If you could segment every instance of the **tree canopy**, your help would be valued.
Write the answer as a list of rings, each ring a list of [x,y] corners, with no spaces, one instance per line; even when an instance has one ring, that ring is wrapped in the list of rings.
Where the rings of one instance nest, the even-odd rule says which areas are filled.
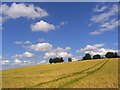
[[[116,53],[111,52],[107,52],[105,55],[106,58],[118,58],[119,57],[117,53],[115,52]]]
[[[52,63],[57,63],[64,62],[63,58],[61,56],[60,58],[58,57],[54,58],[50,58],[49,61],[50,65]]]
[[[72,62],[72,59],[70,58],[68,58],[68,62]]]
[[[83,60],[88,60],[92,59],[90,54],[88,53],[87,52],[83,58]]]
[[[97,54],[93,56],[93,59],[101,59],[101,56],[98,54]]]

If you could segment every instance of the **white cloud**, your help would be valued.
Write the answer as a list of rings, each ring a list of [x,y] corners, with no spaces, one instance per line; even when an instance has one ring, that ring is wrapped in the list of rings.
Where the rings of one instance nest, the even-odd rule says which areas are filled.
[[[54,30],[56,28],[55,25],[49,23],[42,20],[38,22],[33,25],[31,25],[32,32],[33,31],[40,31],[47,32],[51,30]]]
[[[32,61],[25,60],[21,62],[24,64],[30,64],[31,62]]]
[[[58,52],[58,57],[68,58],[73,56],[71,55],[73,54],[71,54],[67,52]]]
[[[108,12],[104,12],[104,13],[92,16],[91,21],[96,22],[94,23],[98,23],[106,21],[112,16],[116,15],[118,12],[118,5],[113,5]]]
[[[12,57],[14,58],[18,58],[16,59],[26,57],[28,58],[31,58],[35,56],[33,53],[29,52],[25,52],[22,54],[17,54]]]
[[[15,41],[15,44],[32,44],[32,42],[28,41]]]
[[[79,50],[76,50],[77,53],[82,52],[95,50],[105,45],[102,43],[99,44],[91,45],[87,45],[86,47]]]
[[[44,59],[49,58],[56,57],[57,55],[58,54],[54,51],[49,51],[51,52],[46,52],[44,56]]]
[[[97,44],[93,45],[88,45],[84,48],[80,48],[82,49],[75,51],[78,53],[91,53],[89,54],[94,55],[99,54],[103,56],[108,52],[118,52],[118,50],[110,49],[105,48],[101,47],[105,45],[104,44]]]
[[[69,23],[67,21],[63,21],[59,23],[60,24],[55,27],[57,28],[61,28],[61,26],[63,26]]]
[[[22,3],[16,4],[18,3],[13,3],[9,6],[6,4],[1,5],[0,8],[2,8],[2,12],[3,16],[7,16],[6,17],[14,19],[22,17],[33,18],[31,19],[39,18],[43,17],[48,16],[48,13],[43,9],[39,7],[36,7],[32,4],[26,4]]]
[[[43,52],[48,51],[52,49],[52,45],[48,43],[37,43],[39,44],[34,44],[29,46],[29,48],[38,52]]]
[[[59,51],[68,51],[72,49],[69,47],[64,48],[58,47],[54,50]]]
[[[21,64],[22,62],[22,61],[16,58],[13,62],[15,63],[13,64]]]
[[[105,22],[102,24],[101,25],[100,29],[95,31],[89,33],[92,35],[102,34],[104,32],[114,30],[118,25],[118,20],[114,19],[110,20],[112,21]]]
[[[81,59],[81,56],[73,56],[72,59],[72,61],[77,61]]]
[[[101,34],[107,31],[115,30],[115,29],[118,25],[118,19],[117,21],[118,13],[118,6],[119,5],[116,4],[112,5],[110,9],[106,12],[100,13],[97,15],[92,16],[92,18],[90,19],[93,23],[97,24],[96,23],[100,24],[98,25],[99,27],[97,28],[99,29],[92,32],[89,33],[92,35],[96,35]],[[106,7],[104,6],[102,7],[100,7],[104,9]]]
[[[28,57],[29,58],[34,57],[34,54],[29,52],[24,52],[23,55],[23,57]]]
[[[22,58],[22,54],[17,54],[12,57],[13,58]]]
[[[70,51],[68,50],[72,49],[69,47],[63,48],[57,47],[59,48],[53,49],[45,53],[44,58],[44,59],[48,58],[59,57],[68,58],[74,56],[68,52]]]
[[[2,65],[6,65],[9,64],[10,61],[8,60],[3,60],[1,61]]]
[[[97,4],[93,11],[96,12],[102,12],[108,8],[107,6],[102,6],[102,7],[98,5]]]
[[[45,60],[43,60],[41,61],[36,64],[40,64],[47,63],[47,61]]]

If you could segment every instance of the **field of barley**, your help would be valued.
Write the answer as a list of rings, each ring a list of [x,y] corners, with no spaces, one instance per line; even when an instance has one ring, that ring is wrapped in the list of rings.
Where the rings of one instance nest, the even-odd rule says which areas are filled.
[[[33,66],[28,66],[26,67],[13,69],[5,70],[2,71],[2,87],[5,88],[117,88],[118,86],[118,60],[117,58],[115,59],[105,59],[93,60],[79,61],[73,62],[69,62],[54,64],[39,65]]]

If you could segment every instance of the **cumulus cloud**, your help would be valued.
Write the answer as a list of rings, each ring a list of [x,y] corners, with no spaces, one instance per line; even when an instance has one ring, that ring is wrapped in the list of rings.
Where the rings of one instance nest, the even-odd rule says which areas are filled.
[[[108,52],[118,52],[118,50],[111,49],[103,48],[104,44],[97,44],[93,45],[88,45],[84,48],[79,49],[81,50],[76,50],[77,53],[91,53],[89,54],[94,55],[99,54],[103,56]]]
[[[76,50],[77,53],[82,52],[95,50],[105,45],[102,43],[101,44],[89,45],[86,46],[86,47],[79,50]]]
[[[24,57],[28,57],[29,58],[34,57],[34,54],[29,52],[24,52],[22,56]]]
[[[22,61],[16,58],[13,62],[15,63],[13,64],[18,64],[22,63]]]
[[[52,45],[48,43],[37,43],[39,44],[34,44],[29,46],[28,48],[30,48],[32,50],[39,52],[43,52],[48,51],[52,49]]]
[[[68,52],[70,51],[68,50],[72,49],[70,47],[62,48],[58,47],[58,48],[50,50],[50,51],[45,53],[44,58],[44,59],[48,58],[59,57],[68,58],[74,56]]]
[[[16,58],[15,58],[12,64],[13,65],[17,65],[21,66],[28,65],[32,65],[37,64],[37,62],[30,60],[23,60]]]
[[[73,56],[72,59],[72,61],[77,61],[81,59],[81,56]]]
[[[119,5],[115,4],[113,5],[112,5],[110,9],[108,11],[100,13],[96,15],[93,15],[91,19],[90,20],[92,23],[97,24],[98,24],[98,30],[96,30],[92,32],[89,33],[92,35],[96,35],[101,34],[107,31],[115,30],[115,29],[118,25],[118,21],[120,20],[117,20],[118,14],[118,6]],[[108,7],[106,5],[106,7],[105,6],[101,7],[102,9],[100,10],[105,9]],[[97,11],[95,7],[94,12],[96,10]]]
[[[9,6],[6,4],[2,4],[0,7],[1,9],[2,7],[2,13],[4,17],[5,15],[5,17],[14,19],[22,17],[33,18],[31,19],[39,18],[43,17],[48,16],[48,13],[43,9],[39,7],[37,7],[32,4],[26,4],[22,3],[16,4],[18,3],[13,3]]]
[[[15,41],[15,44],[32,44],[32,42],[28,41]]]
[[[27,58],[31,58],[35,56],[33,53],[29,52],[25,52],[22,54],[17,54],[12,57],[15,58],[21,58],[26,57]]]
[[[56,28],[55,25],[49,23],[42,20],[32,25],[31,26],[32,31],[38,31],[47,32],[51,30],[54,30]]]
[[[53,51],[49,52],[46,52],[44,56],[44,59],[49,58],[56,57],[57,56],[57,52]]]
[[[10,61],[8,60],[0,60],[2,65],[8,65]]]
[[[73,56],[71,55],[73,54],[71,54],[67,52],[58,52],[58,57],[68,58]]]

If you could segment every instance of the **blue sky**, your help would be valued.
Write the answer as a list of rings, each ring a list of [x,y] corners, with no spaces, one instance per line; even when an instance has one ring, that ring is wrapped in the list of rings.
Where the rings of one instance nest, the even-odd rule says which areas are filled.
[[[84,2],[78,3],[45,3],[39,2],[41,3],[4,3],[1,5],[2,9],[2,15],[3,15],[1,23],[2,23],[2,35],[3,39],[2,41],[3,49],[2,54],[3,58],[2,59],[3,68],[19,67],[17,66],[31,65],[44,63],[48,63],[49,58],[58,56],[59,57],[63,57],[66,61],[68,57],[72,57],[74,61],[81,59],[84,55],[86,53],[90,53],[92,56],[96,54],[99,54],[103,56],[107,51],[117,52],[118,43],[118,18],[117,14],[118,12],[117,3],[97,3],[93,2],[89,3],[82,3]]]

